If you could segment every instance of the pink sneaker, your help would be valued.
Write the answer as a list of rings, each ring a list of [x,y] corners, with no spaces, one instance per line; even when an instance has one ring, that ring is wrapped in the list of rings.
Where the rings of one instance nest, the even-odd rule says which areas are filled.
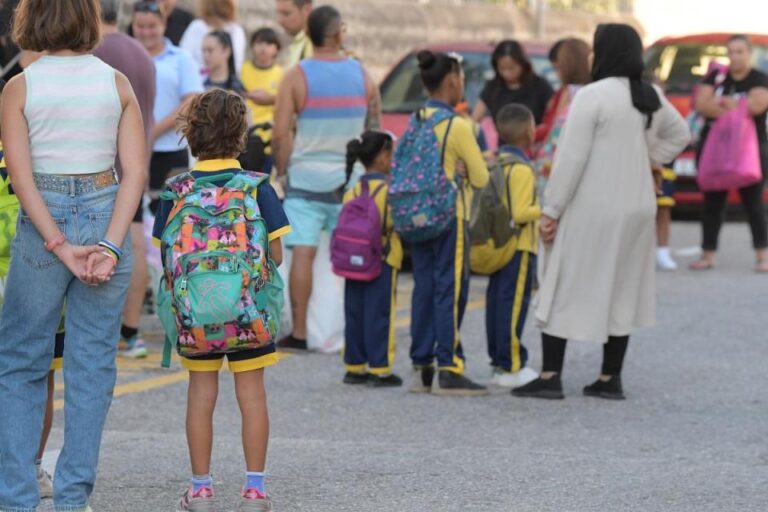
[[[271,512],[272,508],[270,500],[256,488],[249,488],[242,491],[240,502],[236,511],[237,512]]]
[[[191,486],[185,492],[180,499],[175,512],[215,512],[216,508],[216,501],[214,497],[213,489],[209,487],[203,487],[193,494]]]

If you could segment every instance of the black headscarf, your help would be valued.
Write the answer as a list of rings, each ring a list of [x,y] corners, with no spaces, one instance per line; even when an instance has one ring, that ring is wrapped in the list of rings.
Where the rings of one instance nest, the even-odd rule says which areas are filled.
[[[644,68],[642,41],[635,29],[628,25],[622,24],[602,24],[597,27],[594,38],[594,58],[592,70],[593,82],[610,77],[625,77],[629,78],[632,101],[635,108],[648,117],[647,128],[651,124],[653,113],[661,108],[661,103],[657,93],[650,83],[642,79]]]

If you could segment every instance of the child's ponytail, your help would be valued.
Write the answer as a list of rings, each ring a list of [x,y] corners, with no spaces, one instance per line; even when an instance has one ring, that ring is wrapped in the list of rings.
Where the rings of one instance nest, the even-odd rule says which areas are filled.
[[[347,145],[346,164],[346,183],[348,184],[351,178],[355,163],[359,160],[367,169],[371,166],[381,151],[393,149],[394,137],[388,132],[372,130],[368,130],[362,134],[359,138],[351,140]]]

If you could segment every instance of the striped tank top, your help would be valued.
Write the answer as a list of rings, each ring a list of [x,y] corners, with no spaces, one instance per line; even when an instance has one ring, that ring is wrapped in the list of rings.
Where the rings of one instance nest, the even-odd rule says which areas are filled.
[[[47,174],[90,174],[113,168],[117,150],[117,132],[122,113],[122,107],[116,83],[115,70],[96,57],[88,55],[70,57],[56,56],[43,56],[24,71],[26,86],[26,99],[24,111],[29,129],[30,148],[33,172]]]
[[[364,128],[367,111],[367,99],[365,77],[361,64],[353,59],[333,60],[306,59],[299,64],[307,87],[307,97],[304,107],[298,116],[295,141],[289,167],[289,184],[292,189],[319,193],[332,192],[345,184],[346,146],[351,139],[359,137]]]

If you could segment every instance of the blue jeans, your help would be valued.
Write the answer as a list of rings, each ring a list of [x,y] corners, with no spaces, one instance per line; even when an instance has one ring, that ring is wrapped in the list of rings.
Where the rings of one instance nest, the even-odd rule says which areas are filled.
[[[0,512],[33,512],[40,501],[34,464],[41,433],[46,402],[46,380],[54,352],[54,340],[65,299],[67,305],[64,380],[65,420],[64,443],[57,465],[54,481],[54,503],[57,511],[81,510],[86,506],[94,484],[102,432],[111,400],[116,377],[115,361],[122,310],[132,271],[131,241],[127,238],[122,249],[126,252],[110,281],[94,288],[80,282],[55,255],[46,251],[41,237],[27,216],[21,210],[12,247],[12,259],[5,291],[5,299],[0,326]],[[110,221],[118,186],[112,185],[100,190],[84,193],[72,189],[70,193],[40,189],[50,213],[70,243],[82,245],[94,244],[103,238]]]

